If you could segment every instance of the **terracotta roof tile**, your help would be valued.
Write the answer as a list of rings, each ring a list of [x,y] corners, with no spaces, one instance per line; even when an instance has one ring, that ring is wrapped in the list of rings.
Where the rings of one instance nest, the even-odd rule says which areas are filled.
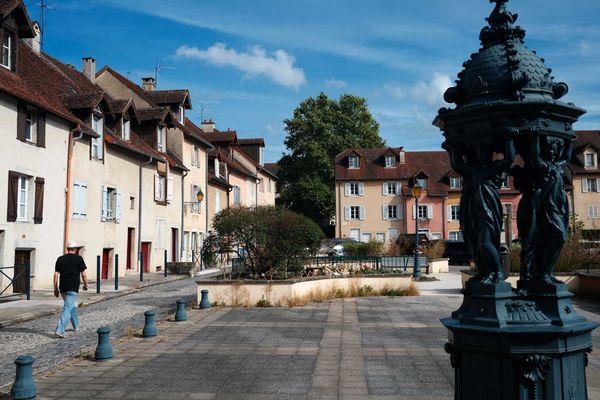
[[[213,173],[209,172],[208,175],[209,184],[213,184],[222,186],[228,189],[232,187],[226,180],[220,177],[215,177],[217,176]]]
[[[240,138],[239,140],[238,138],[238,143],[240,146],[243,145],[258,145],[264,147],[265,147],[265,145],[264,138]]]
[[[171,104],[184,105],[186,108],[191,109],[191,103],[189,99],[189,91],[184,89],[179,90],[165,90],[145,91],[146,96],[150,98],[153,102],[159,105],[169,105]]]
[[[93,108],[97,107],[104,97],[104,93],[99,91],[93,91],[89,92],[85,92],[72,94],[62,95],[61,98],[63,102],[68,108],[72,110],[81,109]]]
[[[254,178],[256,178],[256,176],[253,172],[249,170],[242,164],[236,160],[229,157],[224,151],[219,148],[215,148],[207,153],[209,157],[218,158],[222,162],[228,165],[230,172],[237,172],[240,174]]]
[[[10,13],[14,8],[16,8],[19,3],[21,3],[21,0],[0,0],[0,14],[2,15],[6,15]]]
[[[265,163],[263,167],[263,169],[267,170],[276,176],[278,174],[280,167],[277,163]]]
[[[167,107],[154,107],[152,108],[148,108],[138,109],[138,114],[141,121],[148,121],[152,120],[163,121],[167,117],[171,110]]]
[[[185,135],[189,138],[203,145],[207,148],[213,148],[212,144],[203,137],[203,133],[202,129],[195,124],[190,119],[186,117],[184,121],[184,125],[183,126],[187,129],[183,130]]]

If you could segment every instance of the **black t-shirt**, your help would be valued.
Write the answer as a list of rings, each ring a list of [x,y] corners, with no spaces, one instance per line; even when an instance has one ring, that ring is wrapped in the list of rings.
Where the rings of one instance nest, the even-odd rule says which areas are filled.
[[[59,291],[63,293],[70,291],[78,292],[80,284],[80,272],[84,271],[87,268],[82,257],[76,254],[65,254],[57,259],[55,267],[55,271],[60,273],[59,286]]]

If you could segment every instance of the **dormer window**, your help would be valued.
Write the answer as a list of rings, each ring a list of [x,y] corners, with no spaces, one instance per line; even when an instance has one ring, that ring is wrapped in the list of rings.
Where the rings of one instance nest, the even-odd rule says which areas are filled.
[[[122,138],[125,140],[130,140],[130,121],[126,119],[123,119],[122,122]]]
[[[184,122],[185,114],[185,110],[183,106],[179,106],[178,119],[181,124],[185,123]]]
[[[98,115],[94,114],[92,118],[92,129],[100,136],[97,138],[92,138],[91,147],[91,154],[92,158],[99,160],[103,160],[103,129],[104,121],[102,117]]]
[[[584,166],[587,168],[595,168],[596,166],[596,156],[595,154],[590,152],[586,152],[584,155]]]
[[[163,152],[165,152],[166,148],[165,146],[166,144],[166,130],[164,126],[159,126],[157,130],[157,147],[158,151]]]
[[[14,45],[13,40],[13,36],[10,31],[5,30],[3,35],[2,42],[2,58],[0,64],[4,67],[8,69],[12,69],[14,64],[13,59],[13,47]]]
[[[393,155],[386,155],[385,158],[385,167],[387,168],[391,168],[396,166],[396,157]]]
[[[503,173],[501,177],[500,186],[500,188],[504,189],[509,188],[510,185],[509,180],[509,176],[505,173]]]
[[[459,177],[450,177],[449,180],[449,185],[450,189],[461,189],[461,181]]]
[[[415,183],[419,185],[422,189],[423,190],[427,189],[427,179],[425,178],[416,178],[415,181]]]
[[[348,156],[348,168],[352,168],[355,169],[359,168],[359,160],[358,156]]]

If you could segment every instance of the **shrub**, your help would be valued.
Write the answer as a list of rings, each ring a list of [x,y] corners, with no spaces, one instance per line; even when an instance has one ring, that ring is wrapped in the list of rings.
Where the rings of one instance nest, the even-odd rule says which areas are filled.
[[[372,291],[373,293],[373,289],[372,287],[368,285],[363,285],[365,286],[361,286],[358,291],[358,296],[361,297],[365,297],[371,295]]]
[[[334,295],[335,298],[342,298],[346,297],[346,293],[344,289],[341,289],[339,288],[335,290]]]
[[[213,224],[220,249],[230,249],[239,256],[244,268],[252,278],[263,276],[269,279],[276,275],[298,274],[303,268],[301,259],[312,255],[318,250],[323,234],[319,226],[307,218],[281,207],[269,206],[260,206],[255,208],[237,207],[225,209],[215,216]]]
[[[255,306],[258,307],[270,307],[272,306],[270,302],[267,299],[263,298],[257,302]]]
[[[344,243],[344,249],[345,253],[349,256],[380,256],[383,252],[384,247],[384,243],[376,240],[372,240],[366,243],[360,242],[350,242]]]
[[[442,258],[445,250],[445,244],[443,240],[435,240],[426,245],[422,254],[427,257],[429,260]]]

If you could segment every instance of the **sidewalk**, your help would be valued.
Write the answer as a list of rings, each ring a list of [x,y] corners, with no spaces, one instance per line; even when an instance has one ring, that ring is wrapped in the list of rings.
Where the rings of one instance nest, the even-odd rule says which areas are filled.
[[[185,275],[169,275],[165,277],[162,273],[145,273],[142,283],[138,274],[119,278],[119,288],[115,291],[114,279],[101,280],[100,293],[96,293],[96,281],[88,281],[89,287],[88,292],[80,289],[78,297],[79,307],[84,307],[102,301],[134,293],[146,287],[162,284],[187,278]],[[33,290],[30,300],[19,300],[0,302],[0,329],[5,328],[14,324],[57,313],[62,309],[63,303],[62,299],[54,297],[53,289]],[[201,271],[198,275],[204,277],[214,276],[222,271],[215,269]]]

